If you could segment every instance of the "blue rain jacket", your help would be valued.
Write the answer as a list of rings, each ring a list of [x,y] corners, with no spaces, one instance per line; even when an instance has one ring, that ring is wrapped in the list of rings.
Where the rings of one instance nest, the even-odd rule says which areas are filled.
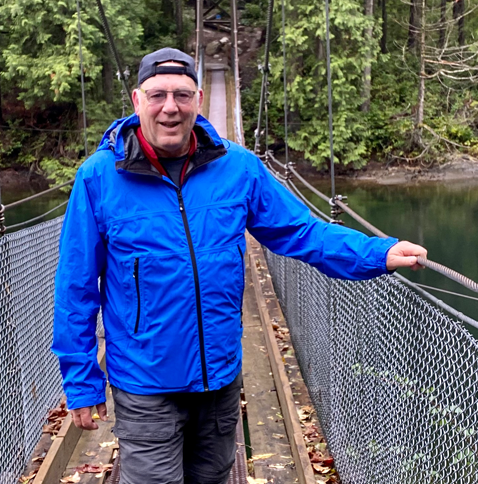
[[[198,148],[192,159],[182,187],[178,187],[166,177],[161,176],[144,156],[134,132],[140,118],[134,115],[116,122],[107,130],[98,150],[79,168],[66,214],[60,242],[60,259],[56,277],[55,316],[53,350],[59,358],[69,409],[91,406],[105,401],[105,377],[97,362],[96,318],[101,306],[105,331],[107,369],[111,384],[133,394],[154,394],[166,392],[199,392],[219,389],[232,381],[241,369],[241,310],[244,287],[244,258],[246,229],[261,243],[276,253],[300,259],[333,278],[366,279],[384,274],[387,250],[398,240],[371,238],[343,226],[327,224],[312,216],[307,208],[273,178],[255,155],[234,143],[221,139],[207,120],[199,115],[194,129],[198,139]]]

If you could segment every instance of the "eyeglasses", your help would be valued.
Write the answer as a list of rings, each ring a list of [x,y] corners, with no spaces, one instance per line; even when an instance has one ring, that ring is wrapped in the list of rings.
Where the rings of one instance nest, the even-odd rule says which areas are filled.
[[[197,91],[181,90],[169,91],[152,89],[154,90],[144,90],[141,88],[138,89],[145,94],[148,102],[150,104],[159,106],[164,105],[167,99],[168,93],[172,93],[175,101],[177,105],[186,106],[191,104],[193,98]]]

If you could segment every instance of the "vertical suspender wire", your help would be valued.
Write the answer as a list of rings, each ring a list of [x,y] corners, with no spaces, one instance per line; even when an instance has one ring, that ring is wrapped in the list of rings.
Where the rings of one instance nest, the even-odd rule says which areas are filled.
[[[268,20],[266,32],[265,55],[264,61],[262,82],[261,89],[259,110],[257,128],[255,132],[255,140],[254,153],[258,153],[260,148],[260,135],[262,123],[262,117],[266,95],[267,85],[267,75],[269,68],[269,50],[271,38],[273,5],[275,1],[269,0],[268,9]]]
[[[284,122],[285,136],[285,162],[287,166],[289,162],[288,143],[288,109],[287,86],[287,80],[286,57],[286,51],[285,28],[285,0],[282,0],[282,33],[283,55],[283,73],[284,95]]]
[[[109,45],[117,66],[118,72],[124,89],[128,95],[131,107],[134,108],[133,104],[130,90],[125,77],[124,71],[122,68],[118,53],[114,42],[104,10],[101,0],[96,0],[97,5],[104,28],[107,39]]]
[[[86,159],[88,156],[88,149],[87,130],[86,109],[85,92],[84,71],[83,62],[82,45],[81,22],[80,11],[80,7],[79,0],[77,0],[78,31],[79,47],[80,70],[81,80],[82,101],[83,119],[84,139],[85,153]]]
[[[330,37],[330,30],[329,7],[329,0],[325,0],[326,28],[326,44],[327,66],[328,103],[329,125],[330,158],[331,187],[332,202],[334,200],[336,195],[335,188],[334,159],[333,132],[333,123],[332,100],[332,92],[331,69]]]

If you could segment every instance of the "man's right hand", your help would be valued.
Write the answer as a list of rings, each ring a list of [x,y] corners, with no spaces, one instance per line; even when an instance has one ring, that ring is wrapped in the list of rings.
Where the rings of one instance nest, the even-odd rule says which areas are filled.
[[[73,421],[76,427],[85,430],[94,430],[98,429],[97,423],[93,420],[92,415],[92,411],[93,407],[85,407],[71,410]],[[102,421],[107,421],[107,412],[106,403],[101,403],[96,405],[98,415]]]

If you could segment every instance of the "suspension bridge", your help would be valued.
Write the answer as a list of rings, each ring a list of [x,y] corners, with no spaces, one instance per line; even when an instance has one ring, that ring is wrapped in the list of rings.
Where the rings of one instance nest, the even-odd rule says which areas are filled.
[[[244,441],[242,421],[238,427],[238,453],[230,482],[247,482],[246,447],[251,447],[255,478],[264,482],[312,484],[316,482],[297,412],[295,395],[288,377],[294,366],[284,357],[284,346],[277,343],[289,333],[303,380],[316,411],[341,481],[345,484],[478,483],[478,344],[467,327],[478,328],[478,322],[454,309],[397,273],[361,283],[331,279],[304,263],[273,254],[248,236],[245,277],[244,320],[244,398],[247,402],[246,434],[250,437]],[[119,464],[111,431],[114,416],[94,433],[80,432],[67,415],[38,472],[27,475],[32,455],[42,451],[42,428],[48,411],[57,407],[62,398],[61,377],[56,359],[50,351],[52,333],[54,276],[58,259],[58,243],[63,216],[42,222],[43,215],[12,226],[8,224],[9,211],[74,182],[70,182],[0,208],[0,418],[3,424],[0,436],[0,484],[14,484],[23,474],[25,482],[53,484],[74,474],[76,468],[93,463],[88,449],[95,449],[94,458],[105,466],[97,474],[81,474],[80,482],[104,482],[112,467],[107,483],[118,482]],[[244,144],[242,125],[237,35],[238,25],[236,0],[230,2],[231,59],[225,65],[209,64],[205,61],[203,36],[205,16],[202,0],[197,0],[196,63],[201,87],[210,93],[205,113],[222,137]],[[331,197],[313,188],[288,159],[281,163],[269,151],[259,154],[264,113],[267,119],[267,75],[273,4],[270,0],[263,75],[255,150],[275,177],[326,223],[335,223],[344,211],[380,238],[386,235],[354,212],[335,191],[332,178]],[[434,261],[421,259],[420,263],[478,293],[478,284]],[[101,1],[96,0],[119,73],[123,72]],[[309,202],[302,192],[304,187],[316,194],[331,211],[330,215]],[[104,365],[104,340],[100,315],[98,319],[99,361]],[[121,75],[126,101],[129,94],[127,80]],[[285,116],[287,120],[286,87],[284,83]],[[78,24],[81,38],[80,12],[78,7]],[[331,134],[331,158],[333,162],[333,139]]]

